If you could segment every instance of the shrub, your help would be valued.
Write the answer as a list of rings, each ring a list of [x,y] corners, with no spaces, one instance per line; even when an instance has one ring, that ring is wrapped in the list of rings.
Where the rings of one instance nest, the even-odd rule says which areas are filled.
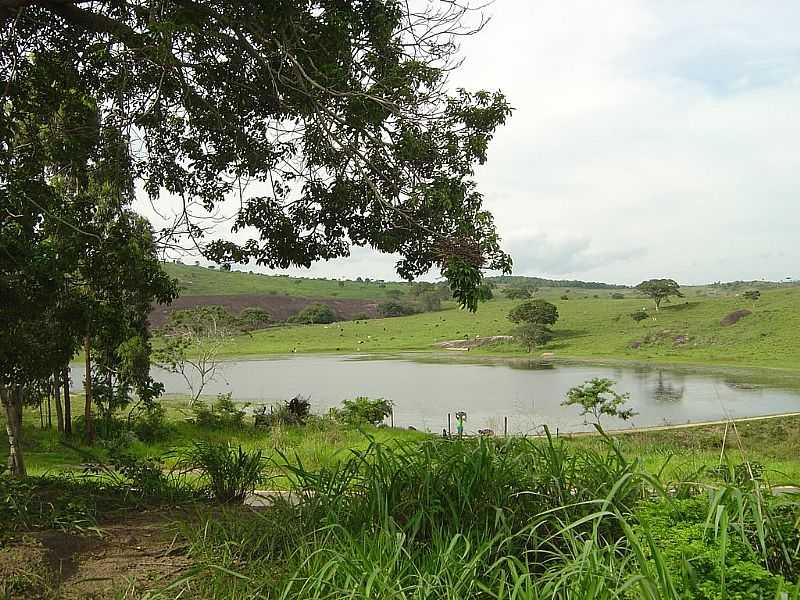
[[[384,317],[396,317],[412,315],[419,312],[417,308],[410,304],[392,300],[379,304],[377,308],[378,314]]]
[[[153,442],[166,439],[172,430],[172,427],[167,423],[165,410],[161,404],[156,403],[149,406],[137,416],[133,422],[133,431],[138,438],[145,442]]]
[[[210,429],[239,429],[244,425],[245,409],[248,405],[246,404],[238,404],[232,401],[231,393],[219,394],[209,409],[204,402],[196,402],[192,409],[194,415],[195,421],[198,426]]]
[[[308,398],[304,398],[300,396],[296,396],[277,408],[271,407],[268,414],[265,406],[255,413],[255,426],[270,428],[276,425],[304,425],[309,416],[311,404]]]
[[[240,312],[239,317],[246,329],[259,329],[267,327],[270,321],[270,315],[266,310],[256,307],[249,307],[244,309]]]
[[[307,306],[297,313],[289,317],[288,321],[292,323],[309,324],[327,324],[336,321],[336,316],[332,308],[326,304],[316,303]]]
[[[336,419],[349,424],[356,425],[368,424],[377,425],[381,423],[384,419],[392,413],[392,402],[382,398],[375,399],[371,399],[361,396],[351,400],[345,400],[341,409],[334,409],[333,414]]]
[[[639,309],[629,314],[634,321],[639,322],[646,319],[650,316],[645,309]]]
[[[625,296],[621,293],[612,293],[611,295],[611,299],[617,300],[621,300],[625,298]]]
[[[595,423],[599,424],[601,415],[627,420],[638,414],[631,409],[623,409],[622,407],[630,398],[629,393],[619,394],[614,389],[615,381],[605,378],[594,378],[581,385],[571,388],[567,394],[567,399],[562,402],[562,406],[570,406],[574,405],[580,407],[582,416],[593,415]]]
[[[518,287],[509,287],[503,290],[503,294],[509,299],[526,299],[531,298],[531,293],[530,289],[526,288]]]
[[[179,463],[182,468],[198,471],[201,478],[206,484],[210,492],[217,501],[225,503],[243,503],[247,494],[252,493],[259,484],[265,481],[264,466],[261,450],[245,451],[239,445],[236,449],[228,443],[194,442],[193,446],[184,455]]]

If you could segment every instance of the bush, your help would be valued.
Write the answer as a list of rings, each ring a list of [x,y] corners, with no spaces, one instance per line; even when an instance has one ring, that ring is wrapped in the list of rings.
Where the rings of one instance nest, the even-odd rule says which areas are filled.
[[[621,293],[612,293],[611,295],[611,299],[617,300],[621,300],[625,298],[625,296]]]
[[[630,316],[634,321],[639,322],[646,319],[650,316],[645,309],[638,309],[630,314]]]
[[[310,324],[327,324],[336,321],[336,316],[332,308],[326,304],[316,303],[307,306],[297,313],[288,318],[289,323]]]
[[[231,393],[227,393],[218,395],[216,400],[209,409],[204,402],[197,402],[192,408],[196,424],[201,427],[211,429],[239,429],[243,427],[246,413],[244,409],[249,405],[245,404],[241,405],[232,401]]]
[[[161,404],[157,403],[149,406],[141,413],[137,416],[133,422],[133,431],[139,439],[145,442],[154,442],[166,439],[172,430],[172,427],[167,423],[165,410]]]
[[[533,323],[541,325],[552,325],[558,320],[559,316],[557,307],[551,303],[543,300],[529,300],[518,305],[511,309],[508,315],[508,319],[515,323]]]
[[[392,300],[378,305],[377,309],[380,316],[385,317],[398,317],[411,315],[419,312],[417,308],[410,304]]]
[[[240,446],[234,448],[228,443],[224,444],[205,442],[195,442],[190,450],[184,455],[179,463],[182,468],[199,471],[201,479],[205,482],[210,492],[217,501],[225,503],[243,503],[248,493],[252,493],[259,484],[265,481],[264,464],[261,450],[246,451]]]
[[[344,400],[342,409],[334,409],[333,416],[338,420],[353,425],[361,425],[365,424],[378,425],[388,416],[392,413],[392,402],[382,398],[375,399],[373,400],[363,396],[350,400]]]
[[[255,426],[270,428],[276,425],[304,425],[309,416],[311,404],[309,400],[300,396],[296,396],[276,409],[270,406],[270,412],[266,413],[266,407],[262,407],[255,415]]]
[[[246,329],[261,329],[267,327],[270,321],[270,315],[266,310],[256,307],[249,307],[244,309],[240,312],[239,317]]]

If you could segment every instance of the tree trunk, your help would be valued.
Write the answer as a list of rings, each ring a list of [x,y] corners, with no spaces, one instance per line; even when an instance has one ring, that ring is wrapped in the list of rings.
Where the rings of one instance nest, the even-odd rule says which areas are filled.
[[[60,434],[64,432],[64,416],[61,401],[61,389],[60,374],[56,372],[53,377],[53,381],[54,397],[57,421],[57,430]]]
[[[85,364],[85,378],[84,382],[85,402],[85,408],[84,412],[85,422],[85,437],[87,445],[92,445],[95,440],[95,433],[92,410],[92,387],[91,354],[91,343],[89,335],[84,338]]]
[[[70,435],[72,434],[72,419],[70,393],[70,371],[68,366],[62,370],[62,379],[64,394],[64,433]]]
[[[0,394],[6,415],[6,427],[9,443],[9,452],[8,465],[11,475],[15,477],[26,477],[27,475],[21,443],[21,415],[22,411],[21,402],[21,389],[18,388],[13,391],[4,387],[0,389]]]
[[[47,403],[47,419],[48,429],[52,429],[52,406],[53,390],[53,386],[52,382],[48,380]]]

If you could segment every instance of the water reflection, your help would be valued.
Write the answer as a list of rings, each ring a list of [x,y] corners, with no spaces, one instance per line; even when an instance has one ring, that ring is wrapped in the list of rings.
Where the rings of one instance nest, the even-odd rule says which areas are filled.
[[[666,378],[663,370],[659,370],[657,374],[657,381],[655,385],[652,389],[653,398],[658,402],[665,402],[674,403],[682,400],[685,392],[685,385],[682,383],[685,378],[679,373],[670,374],[670,378]]]

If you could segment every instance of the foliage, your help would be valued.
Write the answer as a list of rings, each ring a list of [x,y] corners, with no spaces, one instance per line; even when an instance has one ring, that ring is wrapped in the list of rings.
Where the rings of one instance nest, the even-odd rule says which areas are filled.
[[[239,318],[243,323],[248,330],[262,329],[269,325],[271,317],[267,311],[261,308],[255,307],[249,307],[244,309],[239,313]]]
[[[207,407],[204,402],[198,401],[192,404],[191,409],[194,415],[194,419],[199,427],[215,430],[226,429],[238,429],[243,427],[246,413],[245,409],[247,405],[233,402],[231,393],[219,394],[211,406]]]
[[[748,290],[743,293],[743,297],[747,299],[752,301],[756,301],[760,299],[762,293],[758,290]]]
[[[524,302],[512,308],[508,315],[508,319],[514,323],[531,323],[545,326],[552,325],[557,321],[559,316],[557,307],[553,304],[544,300],[538,299]]]
[[[553,332],[547,326],[536,323],[527,323],[523,322],[512,331],[513,338],[530,352],[536,348],[546,344],[554,338]]]
[[[156,204],[163,193],[186,199],[185,209],[163,233],[167,242],[182,234],[200,237],[205,229],[194,215],[212,215],[232,192],[242,192],[242,202],[231,227],[238,232],[254,232],[241,241],[218,240],[202,246],[206,256],[222,264],[255,261],[268,267],[308,266],[312,261],[349,255],[353,244],[401,255],[397,270],[404,279],[419,276],[435,266],[448,275],[458,301],[471,308],[481,268],[510,272],[511,260],[501,251],[495,227],[474,182],[474,166],[486,162],[489,142],[512,112],[502,93],[451,91],[446,76],[458,62],[456,37],[479,31],[481,22],[472,23],[470,7],[457,5],[412,7],[389,0],[377,0],[364,5],[287,3],[267,4],[227,0],[208,6],[203,3],[169,3],[155,9],[136,0],[124,0],[111,4],[20,1],[0,5],[0,24],[12,34],[2,48],[0,79],[6,82],[5,109],[12,121],[32,104],[31,98],[47,100],[52,88],[93,91],[93,115],[120,137],[125,159],[107,167],[120,169],[119,162]],[[0,148],[12,148],[16,130],[0,126]],[[244,190],[243,180],[269,185],[269,195]],[[75,148],[66,145],[60,153],[69,157]]]
[[[192,447],[185,452],[178,463],[182,469],[199,471],[201,479],[206,483],[210,492],[219,503],[243,503],[246,496],[254,491],[259,484],[265,482],[264,463],[261,450],[245,451],[240,445],[236,448],[227,443],[195,442]]]
[[[616,300],[623,300],[625,299],[625,295],[621,293],[615,292],[610,295],[611,299]]]
[[[629,399],[629,393],[619,394],[614,389],[615,382],[605,378],[594,378],[581,385],[573,387],[568,391],[566,400],[560,403],[564,406],[578,406],[581,410],[581,416],[591,415],[598,426],[602,415],[627,420],[638,414],[630,408],[626,409],[622,408]]]
[[[531,289],[527,287],[508,287],[503,290],[503,294],[509,299],[513,300],[522,299],[528,299],[532,297]]]
[[[649,318],[649,315],[645,309],[641,308],[629,314],[631,318],[638,323]]]
[[[311,404],[308,398],[296,396],[276,408],[270,406],[270,412],[266,413],[266,407],[262,407],[255,415],[255,423],[256,427],[265,427],[270,428],[277,425],[296,426],[305,424],[310,414]]]
[[[334,417],[338,420],[353,425],[361,425],[366,424],[377,425],[381,423],[392,413],[393,405],[391,401],[381,398],[375,399],[361,396],[353,399],[343,400],[342,407],[333,411]]]
[[[377,310],[379,315],[386,318],[391,317],[399,317],[411,315],[420,312],[418,308],[412,304],[396,301],[388,301],[378,305]]]
[[[673,279],[651,279],[640,283],[635,288],[653,300],[658,311],[662,302],[669,302],[671,296],[679,297],[683,297],[678,284]]]
[[[328,324],[336,321],[336,316],[332,308],[326,304],[318,303],[314,303],[305,307],[297,313],[289,317],[288,321],[291,323],[312,324]]]
[[[494,291],[493,293],[494,284],[486,281],[480,285],[478,289],[478,297],[481,302],[485,302],[494,299]]]

